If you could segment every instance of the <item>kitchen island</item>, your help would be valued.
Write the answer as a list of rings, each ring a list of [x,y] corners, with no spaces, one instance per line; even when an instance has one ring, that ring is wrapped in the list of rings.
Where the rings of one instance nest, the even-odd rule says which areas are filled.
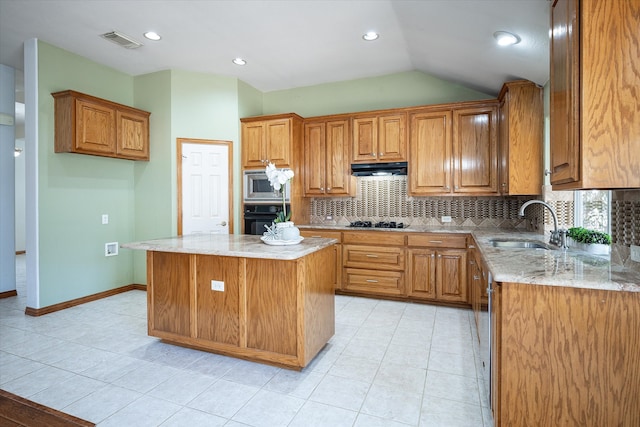
[[[299,244],[288,246],[273,246],[264,244],[257,236],[199,234],[123,244],[122,247],[147,251],[147,279],[148,333],[168,342],[293,369],[301,369],[307,365],[333,335],[335,330],[333,285],[335,281],[335,251],[332,247],[336,240],[323,238],[308,238]]]

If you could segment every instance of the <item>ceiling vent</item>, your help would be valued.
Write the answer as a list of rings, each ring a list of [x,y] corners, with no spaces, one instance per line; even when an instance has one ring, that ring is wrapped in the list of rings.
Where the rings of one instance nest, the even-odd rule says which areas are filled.
[[[127,36],[121,33],[115,32],[117,31],[113,31],[100,35],[105,39],[117,44],[125,48],[130,49],[134,49],[139,47],[143,45],[142,43],[138,42]]]

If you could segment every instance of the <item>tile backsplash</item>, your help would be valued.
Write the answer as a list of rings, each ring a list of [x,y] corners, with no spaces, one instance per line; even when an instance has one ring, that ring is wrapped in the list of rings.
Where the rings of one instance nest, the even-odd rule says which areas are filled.
[[[346,225],[355,220],[393,221],[416,225],[437,226],[495,227],[517,229],[535,229],[536,215],[537,210],[532,208],[525,218],[519,218],[518,212],[522,204],[533,197],[478,197],[466,196],[410,197],[407,193],[407,176],[396,176],[392,177],[358,177],[356,196],[349,198],[313,198],[310,205],[310,216],[312,224],[333,224]],[[451,216],[451,222],[442,222],[442,216]]]
[[[612,192],[611,203],[611,226],[612,248],[611,256],[613,261],[633,270],[640,271],[640,263],[631,261],[630,254],[630,246],[635,245],[640,246],[640,190],[617,190]]]

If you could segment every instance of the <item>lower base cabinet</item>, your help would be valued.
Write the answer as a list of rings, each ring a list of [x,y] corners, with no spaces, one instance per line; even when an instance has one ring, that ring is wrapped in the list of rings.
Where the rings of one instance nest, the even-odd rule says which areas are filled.
[[[492,406],[496,426],[620,426],[631,427],[640,425],[640,373],[637,356],[640,352],[640,293],[512,283],[494,283],[492,297]]]
[[[328,247],[295,260],[282,260],[149,251],[147,255],[147,271],[148,334],[167,341],[219,353],[300,370],[309,363],[333,335],[335,327],[334,287],[335,248]]]

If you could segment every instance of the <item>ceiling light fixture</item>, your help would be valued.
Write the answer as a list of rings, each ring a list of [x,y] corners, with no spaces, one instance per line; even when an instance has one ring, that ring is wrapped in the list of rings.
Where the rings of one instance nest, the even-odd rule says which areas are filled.
[[[238,57],[234,59],[233,58],[232,62],[237,65],[244,66],[242,65],[246,65],[247,61],[239,57]]]
[[[508,46],[518,44],[522,39],[517,35],[509,32],[503,31],[496,31],[493,35],[497,42],[501,46]]]
[[[363,39],[367,41],[371,41],[375,40],[379,38],[379,34],[375,32],[371,31],[368,32],[362,36]]]
[[[148,31],[143,34],[145,38],[155,41],[161,40],[161,36],[157,33],[152,31]]]

